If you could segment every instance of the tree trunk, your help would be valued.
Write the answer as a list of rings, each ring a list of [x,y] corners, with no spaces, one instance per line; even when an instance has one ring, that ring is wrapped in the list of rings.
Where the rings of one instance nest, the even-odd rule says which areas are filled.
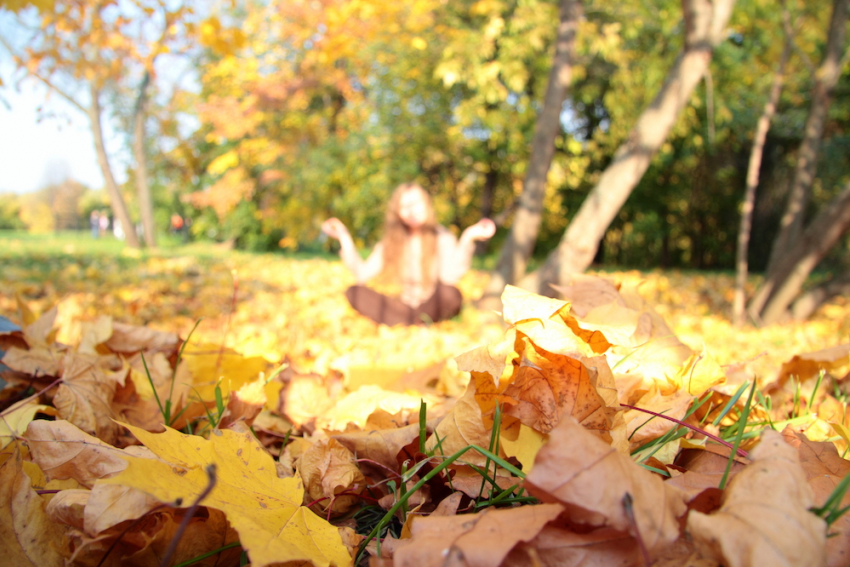
[[[91,124],[97,157],[101,171],[103,175],[112,210],[114,215],[114,220],[119,220],[126,235],[126,244],[132,248],[140,248],[140,244],[121,193],[112,173],[103,138],[101,119],[101,110],[99,100],[99,91],[93,82],[90,88],[91,103],[87,110]]]
[[[834,0],[833,9],[823,61],[815,74],[815,79],[810,110],[805,127],[803,140],[800,147],[793,181],[786,208],[780,223],[780,230],[774,242],[766,273],[770,274],[776,269],[784,256],[796,243],[804,227],[806,210],[810,199],[812,184],[815,176],[819,149],[834,89],[841,74],[841,60],[845,36],[849,0]]]
[[[787,312],[789,306],[799,294],[806,279],[832,246],[850,229],[850,182],[844,188],[813,220],[790,251],[783,255],[773,272],[769,274],[751,302],[749,312],[753,319],[764,324],[771,324],[780,320]]]
[[[748,275],[748,253],[756,191],[759,181],[759,177],[765,141],[780,95],[784,76],[784,72],[792,47],[792,40],[791,36],[786,36],[786,40],[777,70],[774,76],[768,100],[758,121],[755,133],[746,176],[746,185],[737,244],[736,267],[736,282],[732,316],[733,324],[738,327],[742,326],[745,321],[746,305],[746,297],[745,286]]]
[[[528,168],[518,206],[509,235],[502,247],[496,268],[485,291],[487,297],[498,298],[506,285],[515,283],[525,274],[527,262],[532,253],[540,227],[548,173],[554,153],[554,142],[561,130],[560,115],[571,80],[575,41],[578,24],[582,11],[580,0],[559,0],[559,21],[555,53],[543,106],[537,119]]]
[[[135,173],[141,218],[145,242],[148,247],[156,248],[156,239],[152,198],[148,180],[147,162],[144,145],[145,137],[144,125],[146,114],[147,96],[146,92],[150,79],[150,74],[145,72],[140,88],[134,111],[134,135],[133,148],[136,165]]]
[[[650,106],[642,113],[627,139],[616,152],[612,162],[602,174],[596,186],[592,189],[568,227],[557,248],[550,253],[541,269],[527,277],[520,285],[544,295],[554,295],[550,284],[567,282],[569,275],[583,271],[590,265],[605,232],[648,167],[651,160],[665,140],[680,113],[686,106],[694,89],[708,68],[714,46],[725,38],[725,30],[735,0],[682,0],[686,32],[685,46],[669,73],[666,81]]]
[[[496,188],[498,182],[499,174],[498,170],[494,166],[495,164],[491,161],[489,169],[485,175],[484,187],[482,191],[481,210],[481,218],[491,218],[493,211],[493,204]],[[476,242],[475,249],[475,255],[481,255],[485,254],[488,248],[489,240],[484,240]]]
[[[800,321],[805,320],[812,316],[819,307],[834,297],[841,295],[850,296],[850,270],[842,275],[831,280],[803,294],[795,300],[791,308],[791,317],[795,320]]]

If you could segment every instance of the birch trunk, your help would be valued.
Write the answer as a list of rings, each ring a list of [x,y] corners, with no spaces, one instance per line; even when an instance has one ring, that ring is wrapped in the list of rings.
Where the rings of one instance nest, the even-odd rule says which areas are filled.
[[[101,109],[99,101],[99,91],[93,82],[90,87],[91,103],[87,110],[91,125],[98,162],[105,181],[106,189],[110,199],[110,205],[114,215],[114,220],[119,220],[126,236],[126,244],[132,248],[140,248],[140,244],[123,198],[113,175],[104,143],[101,119]]]
[[[680,113],[687,105],[694,88],[702,79],[708,67],[714,47],[725,38],[725,29],[734,5],[734,0],[682,0],[686,30],[686,38],[683,50],[673,65],[663,86],[649,107],[642,113],[627,139],[616,152],[613,160],[589,194],[566,230],[557,248],[549,254],[543,266],[520,283],[522,287],[550,296],[555,294],[550,284],[566,284],[571,274],[582,272],[591,264],[606,230],[644,174],[654,156],[662,145]]]
[[[578,0],[561,0],[559,4],[559,22],[555,53],[543,106],[537,119],[530,160],[522,192],[510,232],[502,247],[496,268],[491,274],[491,278],[484,297],[498,298],[506,284],[514,284],[525,274],[527,262],[532,253],[540,227],[548,173],[554,153],[554,142],[561,130],[560,115],[571,79],[575,40],[582,7]]]
[[[774,76],[769,96],[763,112],[758,121],[748,165],[745,194],[742,207],[740,227],[738,236],[736,262],[736,282],[732,316],[733,324],[738,327],[742,326],[745,322],[746,308],[746,297],[745,286],[748,275],[748,253],[756,191],[759,181],[759,177],[765,141],[780,95],[784,76],[784,72],[792,47],[791,37],[787,36],[779,64]]]
[[[817,160],[824,129],[834,89],[841,74],[841,60],[844,44],[849,0],[834,0],[826,48],[822,62],[815,74],[811,105],[798,155],[794,178],[785,211],[780,222],[780,230],[774,242],[766,273],[770,274],[777,269],[782,257],[795,245],[804,227],[806,210],[810,200],[812,184],[816,173]]]
[[[850,182],[844,188],[813,220],[797,241],[794,247],[782,257],[772,273],[768,275],[750,304],[750,314],[753,319],[763,324],[777,323],[787,312],[789,306],[799,294],[808,276],[835,243],[850,230]]]
[[[144,123],[145,123],[147,100],[147,89],[151,76],[146,72],[139,88],[139,92],[134,112],[134,134],[133,149],[136,165],[135,173],[140,212],[146,246],[156,248],[156,238],[153,211],[152,197],[149,184],[147,162],[144,145],[145,137]]]

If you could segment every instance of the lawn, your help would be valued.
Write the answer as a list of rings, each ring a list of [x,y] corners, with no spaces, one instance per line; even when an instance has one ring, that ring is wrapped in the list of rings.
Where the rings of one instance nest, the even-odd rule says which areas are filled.
[[[106,314],[118,321],[178,332],[184,339],[199,320],[195,338],[203,342],[231,347],[247,355],[261,355],[274,362],[287,357],[303,370],[324,374],[330,369],[359,373],[368,368],[421,368],[446,360],[475,346],[491,342],[503,332],[503,323],[495,314],[478,310],[474,305],[488,279],[486,273],[473,270],[459,284],[468,301],[458,318],[428,327],[407,328],[378,326],[357,315],[347,304],[342,294],[354,279],[332,255],[254,254],[227,250],[210,243],[182,244],[166,237],[158,251],[133,251],[111,237],[94,240],[85,232],[52,235],[0,232],[0,314],[17,321],[16,294],[37,312],[58,304],[59,339],[71,345],[76,342],[81,322]],[[638,292],[666,321],[681,340],[698,351],[704,348],[724,365],[746,361],[761,381],[770,381],[789,357],[847,342],[850,335],[850,302],[842,297],[821,309],[811,321],[760,328],[735,329],[729,324],[733,279],[731,274],[666,271],[607,270],[598,274],[618,284],[637,287]]]

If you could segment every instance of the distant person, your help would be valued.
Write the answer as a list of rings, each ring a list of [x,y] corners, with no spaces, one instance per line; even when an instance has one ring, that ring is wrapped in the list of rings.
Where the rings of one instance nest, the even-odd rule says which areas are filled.
[[[99,232],[100,236],[104,236],[107,232],[110,225],[110,221],[108,216],[106,212],[101,212],[99,218]]]
[[[90,218],[90,228],[92,237],[96,240],[99,236],[100,226],[100,217],[99,213],[96,209],[91,211]]]
[[[125,234],[120,219],[115,219],[113,223],[112,222],[113,228],[113,233],[115,237],[119,240],[124,240]]]
[[[389,325],[402,324],[408,325],[445,320],[459,314],[463,298],[456,284],[470,267],[476,241],[486,240],[492,237],[497,227],[491,219],[483,219],[463,231],[459,240],[445,228],[437,224],[431,198],[420,185],[406,182],[395,189],[390,199],[385,216],[384,236],[366,260],[362,260],[345,225],[337,218],[327,219],[322,225],[322,232],[340,242],[340,256],[345,266],[354,273],[358,283],[346,290],[346,296],[354,309],[376,322]],[[399,287],[398,296],[381,293],[363,284],[379,275],[384,282]]]
[[[177,235],[181,235],[184,228],[184,220],[182,216],[177,213],[173,213],[170,220],[172,234]]]

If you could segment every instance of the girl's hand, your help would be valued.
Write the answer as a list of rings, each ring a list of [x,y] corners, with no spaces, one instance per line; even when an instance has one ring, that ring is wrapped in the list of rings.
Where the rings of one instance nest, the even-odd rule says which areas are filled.
[[[464,232],[466,237],[476,241],[487,240],[495,234],[496,230],[496,225],[491,219],[485,218],[479,221],[475,224],[467,228]]]
[[[338,218],[328,218],[321,226],[321,230],[327,235],[332,238],[339,240],[349,233],[344,224]]]

